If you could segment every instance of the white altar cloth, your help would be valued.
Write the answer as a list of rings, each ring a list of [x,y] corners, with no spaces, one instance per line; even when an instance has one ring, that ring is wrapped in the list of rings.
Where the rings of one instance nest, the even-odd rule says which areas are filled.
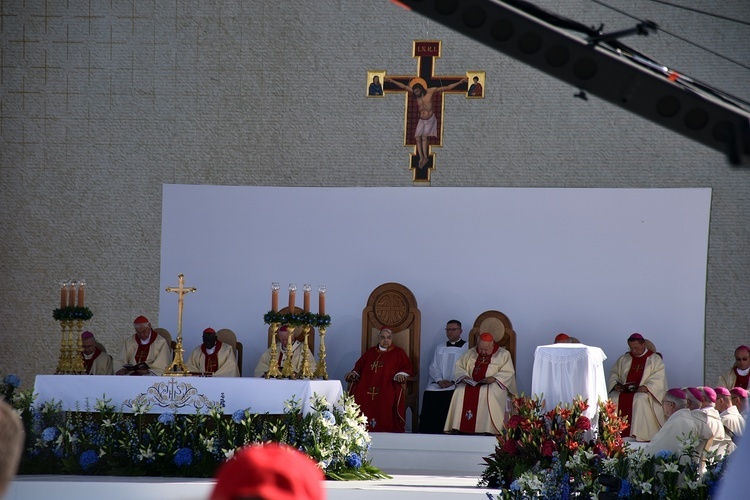
[[[281,380],[257,378],[234,378],[125,376],[37,375],[34,390],[37,395],[35,403],[39,405],[51,400],[62,403],[62,411],[94,411],[97,399],[108,399],[115,408],[126,413],[132,413],[134,404],[145,402],[152,406],[148,413],[168,413],[191,414],[223,399],[225,414],[231,414],[237,410],[249,409],[254,413],[283,414],[285,402],[293,397],[302,402],[303,414],[310,412],[310,398],[315,394],[325,397],[329,403],[335,403],[343,393],[341,381],[307,380]]]
[[[569,404],[579,395],[588,400],[589,407],[583,414],[592,420],[592,425],[596,425],[596,417],[598,413],[598,401],[607,401],[608,397],[603,365],[606,356],[601,348],[588,346],[581,344],[554,344],[536,347],[532,378],[532,395],[543,396],[546,403],[546,410],[550,410],[560,403]]]

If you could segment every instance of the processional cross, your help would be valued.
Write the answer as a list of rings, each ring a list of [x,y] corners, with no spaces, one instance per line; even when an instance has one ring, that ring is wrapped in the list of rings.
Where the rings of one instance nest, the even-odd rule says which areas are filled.
[[[173,363],[165,370],[164,374],[170,376],[185,376],[190,374],[183,360],[183,355],[184,351],[182,343],[182,319],[184,303],[184,296],[188,293],[195,292],[196,288],[192,287],[186,288],[184,285],[184,276],[181,272],[178,276],[179,287],[167,287],[166,292],[173,292],[178,294],[178,316],[177,339]]]
[[[476,82],[484,79],[484,72],[468,72],[463,75],[435,75],[435,60],[441,56],[441,40],[414,40],[413,45],[413,57],[417,59],[417,75],[390,76],[384,73],[385,79],[383,87],[385,91],[406,93],[406,111],[404,137],[404,146],[414,146],[414,152],[410,154],[409,169],[413,171],[413,182],[430,182],[430,174],[436,165],[435,154],[431,151],[432,147],[443,147],[443,123],[444,93],[463,94],[467,97],[483,97],[483,94],[468,96],[468,84],[463,82],[473,75],[477,78]],[[421,118],[420,111],[421,106],[411,89],[418,84],[432,94],[432,111],[436,120],[436,136],[425,137],[421,140],[415,136]],[[432,89],[441,89],[438,93]]]

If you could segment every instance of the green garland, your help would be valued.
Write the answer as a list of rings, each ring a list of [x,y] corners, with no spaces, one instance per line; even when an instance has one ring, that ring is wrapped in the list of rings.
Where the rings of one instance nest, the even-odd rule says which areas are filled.
[[[302,313],[287,313],[283,314],[277,311],[269,311],[264,316],[264,323],[269,325],[274,323],[290,325],[296,327],[309,326],[313,328],[328,328],[331,323],[331,316],[316,314],[310,312]]]
[[[53,312],[53,318],[58,321],[73,320],[81,320],[86,321],[92,318],[93,314],[91,310],[87,307],[67,306],[69,307],[55,309]]]

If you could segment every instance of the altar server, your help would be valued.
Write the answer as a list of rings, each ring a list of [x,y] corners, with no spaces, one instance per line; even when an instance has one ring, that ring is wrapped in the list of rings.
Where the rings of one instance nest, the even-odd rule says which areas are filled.
[[[203,343],[193,350],[186,364],[188,371],[195,373],[209,373],[216,377],[240,377],[239,370],[233,348],[228,344],[223,343],[217,339],[217,334],[215,330],[211,328],[206,328],[203,332],[202,337]]]

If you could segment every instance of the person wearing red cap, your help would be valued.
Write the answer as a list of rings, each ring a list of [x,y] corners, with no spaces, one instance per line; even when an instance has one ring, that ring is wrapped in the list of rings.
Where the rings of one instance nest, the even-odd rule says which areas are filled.
[[[287,325],[282,325],[279,329],[277,333],[280,342],[277,342],[277,363],[280,371],[282,371],[287,358],[287,346],[289,339],[289,331]],[[292,368],[295,379],[303,368],[303,344],[295,335],[292,346]],[[270,368],[271,354],[270,346],[261,356],[254,370],[254,377],[264,377]],[[304,348],[307,349],[307,357],[311,371],[315,370],[317,365],[312,352],[306,344]]]
[[[207,328],[203,331],[202,338],[202,344],[194,349],[191,353],[186,363],[187,370],[193,373],[209,373],[216,377],[240,377],[239,370],[233,348],[228,344],[223,343],[217,339],[217,335],[215,330],[211,328]]]
[[[560,333],[555,337],[554,342],[555,344],[562,343],[571,343],[571,341],[570,336],[564,333]]]
[[[126,338],[114,366],[120,367],[115,375],[154,375],[161,376],[172,360],[171,348],[163,337],[153,330],[149,321],[145,316],[139,316],[134,321],[135,334]]]
[[[646,446],[644,450],[647,454],[654,455],[663,450],[676,454],[682,450],[682,441],[690,434],[699,440],[699,446],[701,450],[712,436],[712,432],[706,424],[705,419],[699,417],[688,408],[686,392],[678,388],[674,388],[667,391],[662,401],[662,409],[665,419],[665,423]]]
[[[745,420],[732,401],[732,393],[725,387],[715,387],[716,397],[715,409],[719,412],[726,436],[726,439],[732,443],[728,448],[728,453],[734,450],[736,441],[743,435],[745,426]]]
[[[731,369],[726,373],[720,376],[718,384],[719,385],[730,389],[734,387],[740,387],[747,390],[750,380],[750,347],[742,345],[735,349],[734,356],[735,362]]]
[[[734,387],[729,390],[732,395],[732,401],[742,416],[747,420],[750,413],[750,406],[748,400],[748,393],[745,389],[738,387]]]
[[[723,456],[726,452],[726,448],[727,442],[723,424],[719,412],[715,409],[716,393],[711,387],[689,387],[686,393],[689,405],[695,416],[705,421],[712,434],[712,440],[707,446],[707,451],[716,452],[718,456]]]
[[[456,386],[444,428],[445,432],[498,435],[503,427],[507,398],[517,395],[515,372],[510,353],[495,342],[492,334],[484,332],[480,335],[476,346],[461,356],[456,363],[454,375]]]
[[[345,380],[350,383],[349,391],[368,421],[368,432],[405,432],[405,393],[403,385],[407,377],[413,374],[411,361],[404,350],[393,344],[393,331],[387,327],[381,327],[379,334],[379,343],[365,351],[355,364],[353,370],[345,375]]]
[[[89,331],[86,331],[81,334],[82,344],[82,356],[85,370],[87,374],[94,375],[114,375],[112,357],[97,346],[97,342],[93,333]]]
[[[305,454],[289,446],[275,443],[248,446],[239,451],[219,468],[216,475],[216,483],[209,500],[325,500],[324,474],[315,462]]]
[[[622,432],[623,437],[631,436],[638,441],[650,441],[662,425],[664,418],[660,403],[667,391],[667,384],[665,368],[660,355],[648,349],[644,337],[638,333],[633,333],[628,339],[629,351],[617,359],[610,372],[608,385],[610,398],[618,407],[620,414],[628,417],[629,427]]]

